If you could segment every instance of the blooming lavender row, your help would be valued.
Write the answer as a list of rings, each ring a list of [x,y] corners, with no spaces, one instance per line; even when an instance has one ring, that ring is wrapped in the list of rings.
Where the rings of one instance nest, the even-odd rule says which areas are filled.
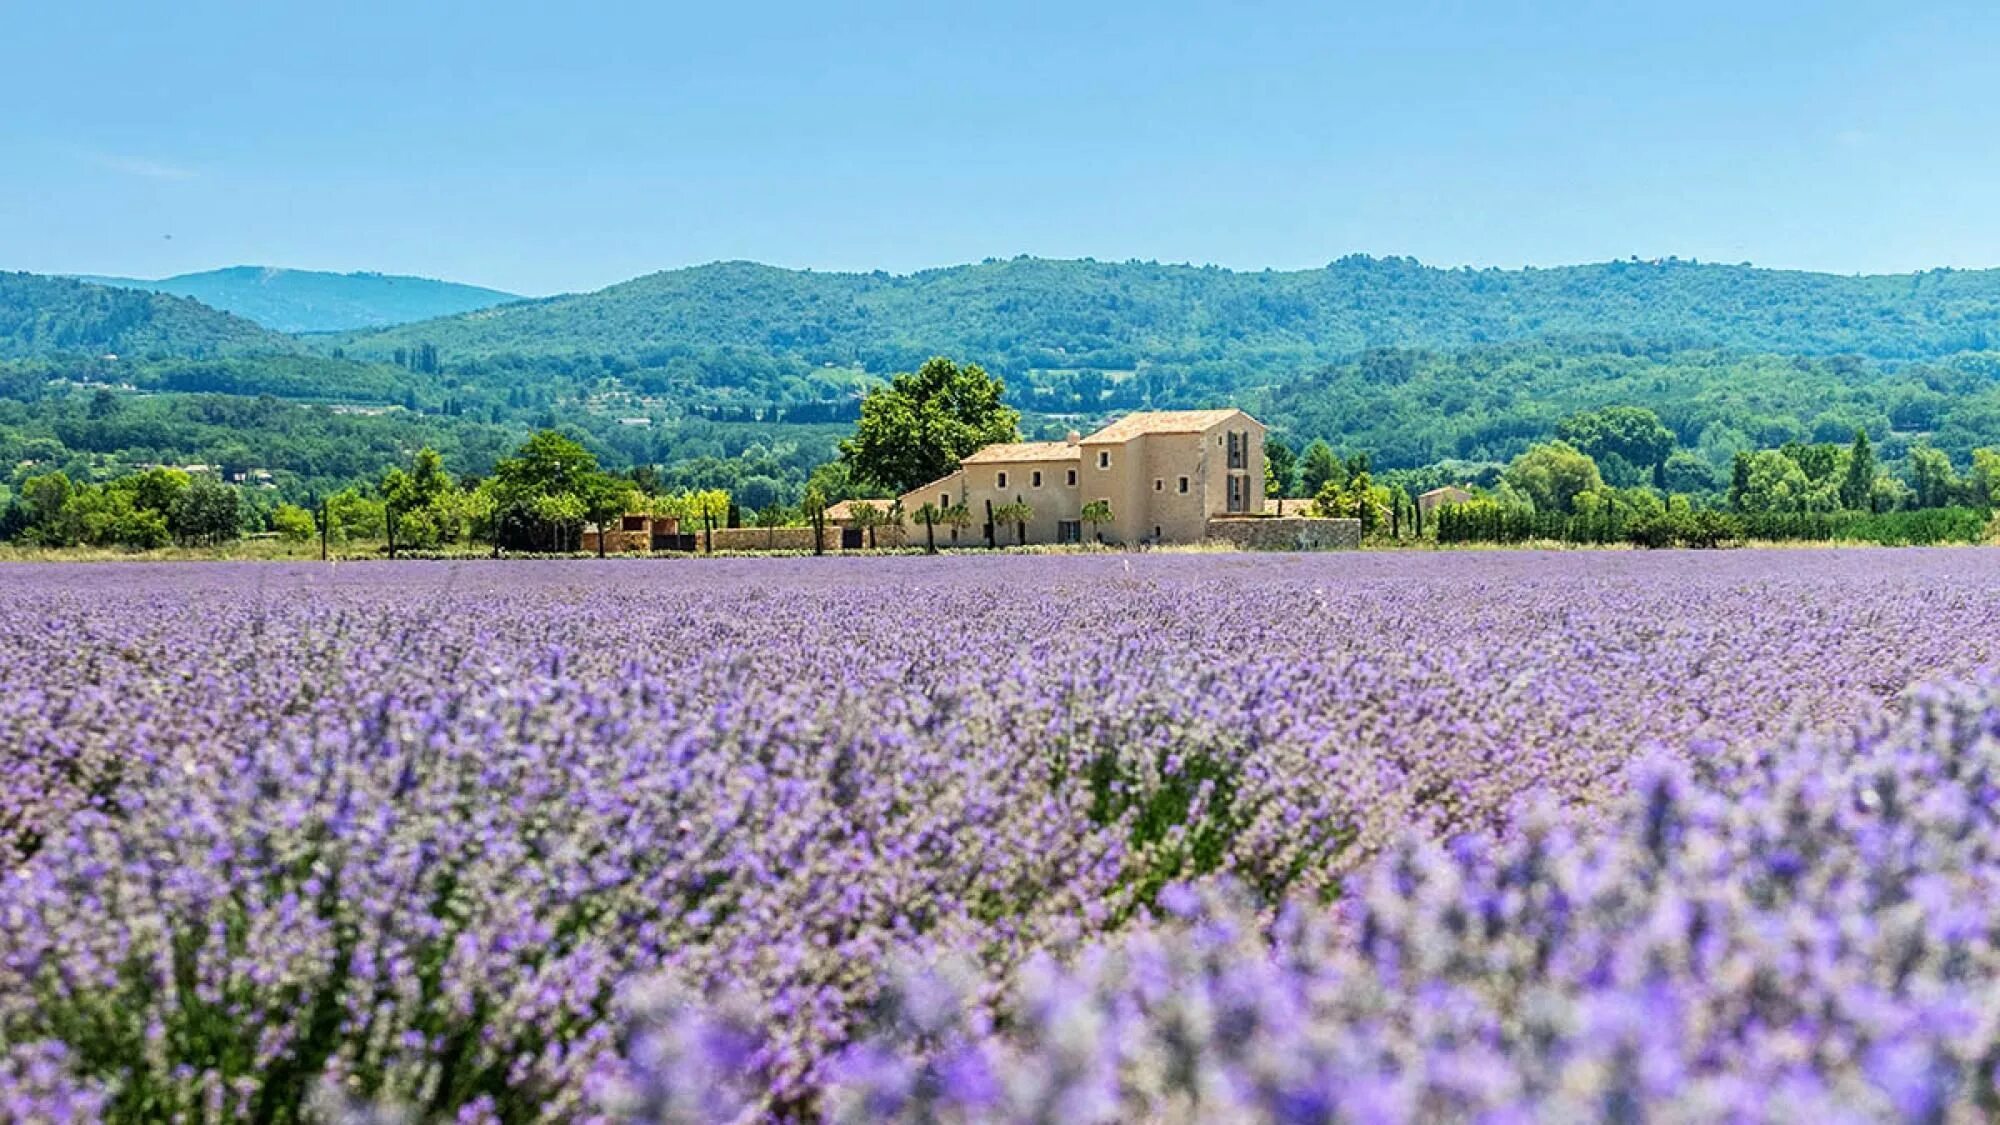
[[[1850,735],[1790,740],[1704,784],[1673,759],[1649,759],[1605,821],[1582,833],[1550,807],[1530,808],[1506,838],[1407,839],[1363,868],[1337,910],[1294,899],[1272,911],[1225,885],[1168,887],[1160,918],[1058,960],[1038,954],[1003,983],[990,981],[954,950],[907,958],[890,973],[867,1032],[838,1056],[824,1106],[839,1121],[1803,1120],[1993,1120],[2000,1103],[2000,676],[1977,688],[1925,688],[1903,719]],[[764,1043],[755,1014],[738,1006],[690,1004],[641,988],[629,1098],[663,1116],[723,1118],[757,1102],[749,1061]]]
[[[756,1112],[808,1117],[845,1105],[864,1048],[906,1067],[928,1057],[879,1031],[885,965],[948,955],[996,1008],[1015,973],[1072,973],[1037,959],[1140,926],[1196,880],[1225,880],[1258,907],[1335,899],[1406,841],[1505,828],[1522,800],[1540,800],[1576,832],[1618,809],[1635,756],[1673,756],[1709,786],[1734,776],[1741,747],[1865,716],[1919,677],[1968,671],[2000,656],[2000,573],[1980,551],[1707,555],[1194,556],[309,567],[9,568],[0,598],[0,841],[0,1040],[14,1046],[0,1077],[9,1095],[125,1118],[288,1119],[331,1097],[480,1120],[566,1119],[628,1110],[655,1074],[707,1068],[718,1114],[740,1087]],[[709,1001],[726,995],[757,1033],[744,1039]]]

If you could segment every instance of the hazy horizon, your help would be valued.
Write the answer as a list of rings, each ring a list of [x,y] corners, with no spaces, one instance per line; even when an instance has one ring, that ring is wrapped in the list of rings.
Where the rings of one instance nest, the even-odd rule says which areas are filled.
[[[1705,266],[1742,267],[1771,272],[1788,272],[1847,277],[1897,276],[1938,271],[1971,272],[2000,269],[2000,264],[1985,266],[1922,266],[1906,270],[1874,271],[1835,271],[1740,261],[1718,261],[1671,254],[1518,265],[1433,262],[1405,254],[1356,252],[1303,266],[1249,266],[1215,262],[1181,261],[1145,257],[1112,259],[1079,255],[1009,254],[895,270],[875,268],[832,268],[739,258],[717,258],[650,269],[585,289],[554,290],[536,293],[507,290],[464,278],[363,269],[339,269],[281,263],[239,262],[187,269],[168,275],[149,277],[105,271],[26,271],[94,283],[100,280],[153,283],[238,269],[257,269],[342,276],[373,275],[483,287],[527,299],[591,293],[656,274],[741,263],[795,272],[834,275],[866,275],[880,273],[903,277],[1020,258],[1054,262],[1091,261],[1108,264],[1140,262],[1166,267],[1196,269],[1216,268],[1239,274],[1267,272],[1295,273],[1327,268],[1346,256],[1363,256],[1378,259],[1410,258],[1423,267],[1441,270],[1562,270],[1636,260],[1646,262],[1672,260]],[[0,262],[0,269],[18,268]]]

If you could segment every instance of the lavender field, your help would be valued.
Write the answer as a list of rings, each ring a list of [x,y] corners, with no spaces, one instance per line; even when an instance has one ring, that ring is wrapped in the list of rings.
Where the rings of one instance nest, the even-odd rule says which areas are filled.
[[[8,567],[0,575],[0,1088],[7,1119],[73,1120],[1252,1121],[1757,1117],[1975,1119],[2000,1108],[2000,556],[1980,550],[1283,556],[1194,555],[546,563]]]

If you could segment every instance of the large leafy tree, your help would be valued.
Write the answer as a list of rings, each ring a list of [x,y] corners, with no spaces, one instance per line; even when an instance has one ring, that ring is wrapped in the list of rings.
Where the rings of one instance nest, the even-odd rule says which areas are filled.
[[[1559,440],[1535,445],[1513,460],[1504,474],[1506,482],[1530,498],[1539,512],[1574,513],[1577,496],[1605,487],[1595,462],[1590,457],[1567,442]]]
[[[1556,436],[1598,462],[1614,457],[1650,474],[1655,484],[1661,484],[1665,463],[1675,444],[1675,437],[1653,410],[1635,406],[1609,406],[1600,409],[1578,412],[1564,419],[1557,427]]]
[[[1943,507],[1953,503],[1959,498],[1960,482],[1947,454],[1929,445],[1917,445],[1910,449],[1909,460],[1911,483],[1915,491],[1915,505],[1919,508]]]
[[[596,458],[580,444],[562,434],[545,430],[534,435],[513,455],[499,460],[487,485],[492,503],[495,542],[498,546],[547,551],[574,550],[588,507],[586,497],[600,475]]]
[[[1753,513],[1794,513],[1815,510],[1815,492],[1812,481],[1795,460],[1776,450],[1762,450],[1749,454],[1743,461],[1743,486],[1736,502],[1741,511]]]
[[[175,536],[188,544],[213,544],[234,539],[240,531],[242,516],[241,498],[238,489],[206,475],[193,475],[187,490],[178,499],[168,522]]]
[[[1346,483],[1347,475],[1344,465],[1325,441],[1316,439],[1306,448],[1299,474],[1299,484],[1304,495],[1316,497],[1331,483],[1337,490]]]
[[[841,455],[855,476],[894,492],[905,492],[951,473],[962,458],[986,445],[1018,440],[1019,412],[1003,404],[1004,384],[976,364],[959,365],[944,357],[933,357],[913,373],[897,374],[888,385],[865,396],[854,436],[840,442]]]

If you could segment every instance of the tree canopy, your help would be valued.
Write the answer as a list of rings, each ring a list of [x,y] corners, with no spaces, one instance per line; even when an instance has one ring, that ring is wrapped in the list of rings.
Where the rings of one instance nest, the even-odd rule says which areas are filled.
[[[1016,441],[1019,437],[1019,412],[1003,404],[1004,384],[976,364],[959,365],[943,357],[933,357],[913,373],[895,375],[885,387],[872,392],[862,401],[861,416],[853,437],[840,443],[841,455],[856,476],[896,493],[906,492],[943,477],[955,469],[962,458],[989,444]]]

